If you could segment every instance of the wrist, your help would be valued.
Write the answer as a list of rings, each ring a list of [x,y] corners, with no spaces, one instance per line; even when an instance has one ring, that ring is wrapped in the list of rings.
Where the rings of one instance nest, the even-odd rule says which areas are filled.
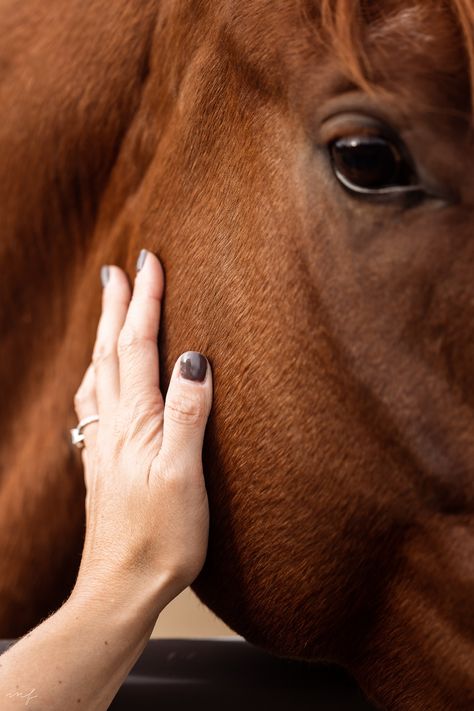
[[[108,708],[119,687],[143,651],[150,637],[159,612],[164,606],[163,590],[167,589],[165,581],[157,581],[153,586],[137,579],[104,575],[105,571],[86,575],[83,569],[69,598],[57,611],[12,648],[9,659],[13,661],[16,672],[21,671],[24,685],[34,686],[39,696],[44,699],[43,708],[64,709],[73,696],[82,699],[85,708],[96,709]],[[58,675],[62,679],[61,688],[56,688]]]
[[[173,583],[169,575],[141,575],[134,572],[123,570],[111,572],[106,570],[94,571],[81,571],[69,599],[68,603],[81,610],[87,610],[97,615],[107,615],[123,625],[132,624],[146,634],[148,629],[152,630],[160,613],[176,594],[173,589]]]

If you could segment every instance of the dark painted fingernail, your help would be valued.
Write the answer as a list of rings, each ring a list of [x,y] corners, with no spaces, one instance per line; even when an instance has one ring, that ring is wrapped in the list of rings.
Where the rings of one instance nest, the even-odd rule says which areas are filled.
[[[203,382],[205,380],[207,369],[207,359],[200,353],[191,351],[183,354],[180,359],[180,375],[184,378],[193,381]]]
[[[148,255],[148,251],[144,249],[142,249],[137,260],[136,269],[138,273],[143,267],[146,259]]]
[[[103,265],[105,266],[102,266],[100,272],[100,276],[103,289],[104,288],[105,288],[110,278],[110,267],[107,265]]]

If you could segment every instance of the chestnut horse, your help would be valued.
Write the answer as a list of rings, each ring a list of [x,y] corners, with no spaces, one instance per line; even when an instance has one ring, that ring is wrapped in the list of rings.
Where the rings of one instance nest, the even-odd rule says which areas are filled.
[[[471,0],[247,0],[2,0],[0,7],[0,193],[1,333],[0,636],[19,636],[64,600],[74,582],[84,529],[82,474],[66,430],[74,424],[72,399],[90,355],[99,307],[99,266],[116,262],[132,272],[139,248],[153,249],[163,261],[167,283],[160,347],[164,391],[176,356],[187,348],[204,351],[215,372],[215,400],[203,455],[212,516],[209,555],[195,588],[202,599],[245,638],[283,656],[336,661],[348,668],[383,709],[444,711],[474,709],[474,189],[472,125],[474,10]]]

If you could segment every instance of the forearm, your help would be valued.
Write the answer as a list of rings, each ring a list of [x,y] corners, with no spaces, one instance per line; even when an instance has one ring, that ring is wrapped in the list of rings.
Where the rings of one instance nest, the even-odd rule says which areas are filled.
[[[158,585],[154,590],[126,585],[121,580],[120,584],[102,587],[98,595],[89,590],[73,593],[69,599],[58,611],[23,638],[0,657],[0,706],[3,711],[16,711],[25,707],[41,711],[62,711],[66,708],[77,708],[83,711],[102,711],[107,709],[130,670],[142,652],[150,636],[159,613],[169,599]]]

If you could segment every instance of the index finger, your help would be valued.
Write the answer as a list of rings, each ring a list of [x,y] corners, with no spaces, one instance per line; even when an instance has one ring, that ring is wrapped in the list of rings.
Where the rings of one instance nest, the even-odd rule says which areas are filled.
[[[126,401],[155,398],[159,393],[159,373],[157,340],[160,322],[161,306],[164,287],[164,274],[160,262],[153,253],[142,249],[137,264],[138,273],[136,277],[132,298],[118,342],[120,385],[120,397]]]

